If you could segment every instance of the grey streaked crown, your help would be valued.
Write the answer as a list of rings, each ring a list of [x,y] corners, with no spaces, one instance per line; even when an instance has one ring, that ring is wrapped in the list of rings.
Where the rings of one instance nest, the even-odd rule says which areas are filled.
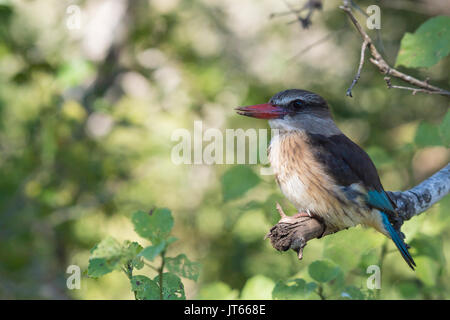
[[[279,92],[272,97],[269,102],[276,105],[285,106],[291,102],[295,100],[301,100],[308,104],[319,105],[327,107],[327,103],[325,99],[318,95],[312,92],[306,90],[294,89],[290,89]]]

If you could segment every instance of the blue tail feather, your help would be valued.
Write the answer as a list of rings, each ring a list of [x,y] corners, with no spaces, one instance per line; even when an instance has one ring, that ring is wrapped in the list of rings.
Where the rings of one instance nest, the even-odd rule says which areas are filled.
[[[385,228],[388,232],[390,234],[391,238],[397,247],[401,254],[404,259],[412,270],[413,270],[416,265],[406,246],[406,244],[393,227],[389,221],[387,215],[383,212],[379,211],[382,217],[382,221]]]

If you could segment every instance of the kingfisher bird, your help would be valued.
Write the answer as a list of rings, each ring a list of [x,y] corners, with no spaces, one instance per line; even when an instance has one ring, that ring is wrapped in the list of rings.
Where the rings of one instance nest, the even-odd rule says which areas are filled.
[[[268,157],[277,182],[283,194],[294,205],[301,215],[308,215],[322,222],[325,227],[324,235],[358,225],[370,227],[391,238],[409,267],[414,270],[415,264],[406,244],[388,219],[388,214],[396,214],[396,204],[385,191],[381,183],[376,167],[366,152],[344,134],[335,124],[328,104],[324,98],[312,92],[298,89],[289,89],[275,94],[268,103],[236,108],[238,114],[251,117],[268,120],[271,129],[278,129],[278,134],[272,137],[268,151]]]

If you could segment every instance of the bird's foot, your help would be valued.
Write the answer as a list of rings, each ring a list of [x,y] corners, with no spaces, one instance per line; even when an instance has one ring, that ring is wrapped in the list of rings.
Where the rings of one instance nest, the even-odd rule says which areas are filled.
[[[295,239],[291,244],[291,249],[292,249],[297,252],[297,256],[299,260],[302,260],[303,256],[303,250],[307,243],[306,242],[303,238],[299,239]]]

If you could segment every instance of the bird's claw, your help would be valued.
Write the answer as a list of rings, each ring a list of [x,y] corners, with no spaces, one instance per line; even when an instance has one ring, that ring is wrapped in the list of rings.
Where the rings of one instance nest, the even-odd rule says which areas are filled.
[[[302,260],[303,256],[303,250],[306,245],[306,241],[302,238],[300,239],[296,239],[291,243],[290,248],[296,251],[299,260]]]
[[[298,259],[301,260],[302,260],[303,256],[303,248],[305,247],[300,247],[298,250]]]
[[[281,217],[281,218],[285,218],[286,216],[286,215],[283,210],[280,204],[277,201],[276,206],[276,208],[279,213]]]

